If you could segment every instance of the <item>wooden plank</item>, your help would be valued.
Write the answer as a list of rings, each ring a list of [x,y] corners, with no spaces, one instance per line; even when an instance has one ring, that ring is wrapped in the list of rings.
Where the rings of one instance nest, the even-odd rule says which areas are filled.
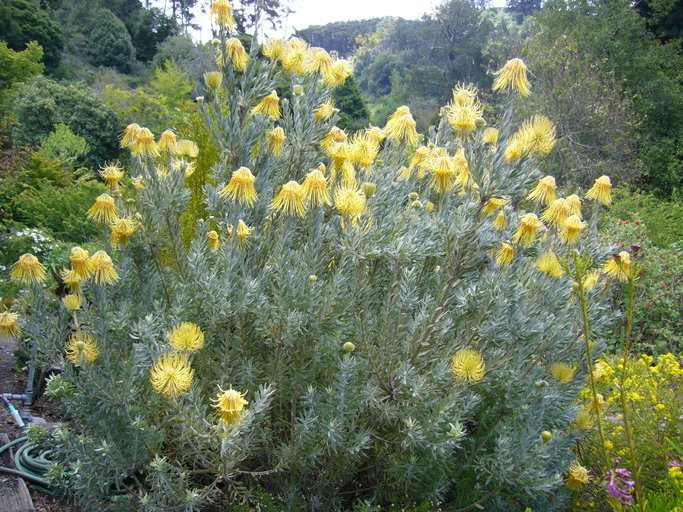
[[[5,512],[33,512],[35,509],[31,497],[24,480],[20,478],[16,478],[6,474],[0,473],[0,511]],[[4,453],[0,459],[0,464],[7,467],[14,467],[12,462],[13,458],[13,452],[11,455],[7,452],[13,451],[10,449]],[[0,433],[0,446],[9,442],[8,434]]]

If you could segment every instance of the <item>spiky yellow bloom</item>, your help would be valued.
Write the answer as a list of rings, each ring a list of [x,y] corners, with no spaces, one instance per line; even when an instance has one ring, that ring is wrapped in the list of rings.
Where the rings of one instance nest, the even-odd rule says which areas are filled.
[[[602,275],[601,269],[592,269],[585,275],[584,282],[584,287],[586,290],[590,290],[594,288],[598,284],[599,280]]]
[[[328,98],[314,111],[315,113],[316,122],[319,122],[321,120],[328,120],[333,115],[339,112],[339,109],[335,108],[335,106],[332,100]]]
[[[485,144],[489,144],[493,146],[497,144],[499,133],[498,129],[491,127],[486,127],[483,133],[482,139]]]
[[[553,148],[556,142],[556,129],[553,123],[546,117],[539,114],[524,122],[521,128],[520,133],[525,146],[526,151],[534,153],[548,154]]]
[[[205,339],[204,334],[199,326],[190,322],[182,322],[171,329],[167,335],[168,340],[171,346],[177,350],[191,352],[196,351],[203,347]]]
[[[452,159],[446,155],[435,159],[429,164],[429,169],[431,176],[430,187],[441,195],[449,191],[455,186],[456,170],[454,167]]]
[[[602,394],[598,393],[595,398],[591,398],[589,402],[585,407],[586,411],[593,413],[598,410],[602,411],[605,405],[605,401]]]
[[[502,243],[497,251],[496,258],[496,263],[499,265],[505,265],[510,264],[514,256],[514,248],[507,243]]]
[[[578,427],[584,430],[592,430],[594,425],[593,417],[587,410],[581,409],[577,414],[574,421],[575,421]]]
[[[353,67],[351,63],[344,59],[336,59],[332,64],[322,75],[324,82],[328,87],[337,87],[343,84],[346,80],[353,72]]]
[[[570,214],[570,207],[566,199],[558,198],[545,210],[541,216],[541,219],[550,225],[558,228],[564,226]]]
[[[99,172],[100,175],[107,185],[113,190],[118,189],[119,181],[123,178],[124,174],[123,169],[117,164],[110,164],[102,168]]]
[[[18,325],[19,315],[8,311],[3,311],[5,312],[0,313],[0,337],[5,338],[16,338],[18,335],[20,330]]]
[[[481,106],[478,102],[474,102],[468,105],[459,106],[452,105],[446,108],[447,119],[451,126],[458,132],[466,133],[475,130],[476,128],[475,120],[481,117],[483,113]]]
[[[231,29],[235,27],[235,20],[233,16],[233,6],[229,0],[215,0],[211,6],[210,13],[213,20],[219,27],[224,28]]]
[[[223,390],[219,385],[219,392],[213,402],[212,406],[217,409],[218,414],[223,421],[229,424],[235,424],[240,418],[243,413],[244,406],[248,404],[248,401],[244,399],[245,393],[240,393],[231,387],[227,390]]]
[[[513,238],[514,243],[518,243],[522,246],[529,246],[533,243],[536,233],[543,225],[535,214],[529,213],[521,217],[520,225]]]
[[[100,224],[110,223],[116,220],[120,213],[118,208],[115,203],[114,198],[105,193],[97,197],[92,207],[87,211],[87,217]]]
[[[431,156],[429,148],[425,146],[419,146],[415,151],[411,160],[410,164],[410,168],[418,168],[423,166],[427,163]]]
[[[276,60],[281,60],[285,51],[286,46],[283,39],[276,38],[267,40],[264,44],[262,50],[263,55],[271,59]]]
[[[269,132],[268,137],[269,146],[271,151],[276,157],[282,153],[282,149],[286,136],[284,131],[281,127],[277,127]]]
[[[272,120],[278,119],[281,114],[279,104],[279,98],[276,91],[274,89],[270,94],[265,97],[254,107],[253,111],[268,117]]]
[[[585,484],[589,482],[591,479],[586,468],[581,465],[578,461],[573,461],[569,467],[569,474],[567,479],[566,484],[570,489],[577,491]]]
[[[556,198],[556,191],[557,187],[553,176],[547,176],[541,179],[540,179],[538,184],[526,198],[541,204],[548,206],[554,202]]]
[[[382,141],[386,138],[386,133],[380,128],[376,126],[369,126],[365,131],[367,135],[375,144],[379,146]]]
[[[228,198],[232,201],[252,207],[256,201],[258,196],[254,185],[255,181],[255,177],[248,168],[242,167],[232,173],[232,176],[228,184],[219,192],[219,196]]]
[[[73,271],[79,279],[79,281],[89,277],[92,272],[92,266],[90,260],[88,251],[83,249],[80,247],[72,247],[70,254],[70,260]]]
[[[469,167],[469,164],[465,156],[463,148],[459,148],[452,160],[453,166],[457,173],[455,184],[465,188],[476,188],[477,186],[473,176]]]
[[[378,144],[372,139],[370,137],[367,132],[357,132],[351,140],[351,160],[363,168],[369,168],[373,163],[380,149]]]
[[[500,211],[493,223],[493,224],[498,230],[503,229],[506,225],[506,220],[504,212]]]
[[[219,249],[220,245],[220,235],[214,230],[212,230],[207,233],[207,244],[213,251],[217,251]]]
[[[527,68],[524,62],[518,58],[510,59],[497,73],[492,88],[493,92],[498,91],[509,90],[517,93],[523,96],[528,96],[531,94],[530,89],[530,84],[527,75]]]
[[[177,138],[175,133],[171,130],[166,130],[161,133],[157,146],[160,151],[175,152],[176,150]]]
[[[561,231],[560,235],[563,241],[568,244],[572,244],[575,243],[581,231],[586,228],[586,223],[581,221],[579,217],[575,215],[570,215],[566,220]]]
[[[416,130],[416,123],[411,114],[409,107],[405,106],[401,106],[390,116],[384,129],[387,135],[388,139],[399,142],[404,142],[413,145],[418,142],[419,136]]]
[[[160,356],[154,364],[151,370],[151,383],[155,392],[168,397],[173,398],[188,391],[191,385],[193,378],[193,371],[188,360],[187,355],[179,353],[168,353]]]
[[[572,381],[574,377],[575,369],[567,364],[561,362],[557,362],[550,365],[550,370],[551,374],[555,380],[564,384],[568,384]]]
[[[586,197],[588,199],[594,200],[603,205],[608,205],[612,203],[611,192],[612,185],[609,176],[602,176],[596,180],[593,187],[587,192]]]
[[[306,212],[306,206],[304,201],[305,197],[302,187],[298,182],[292,180],[282,186],[280,191],[271,202],[269,209],[286,215],[303,217]]]
[[[223,74],[219,71],[212,71],[204,73],[203,78],[206,85],[210,89],[215,89],[219,88],[222,83],[223,79]]]
[[[133,185],[137,190],[141,190],[145,188],[145,184],[144,179],[142,176],[139,176],[131,178],[131,182]]]
[[[311,74],[319,73],[323,74],[329,71],[334,61],[333,57],[325,50],[323,48],[313,47],[306,53],[306,71]]]
[[[82,365],[86,363],[93,363],[97,358],[99,354],[99,346],[97,342],[90,333],[85,332],[79,329],[69,338],[65,347],[66,357],[73,365]]]
[[[334,195],[334,205],[341,214],[347,218],[356,219],[363,213],[366,203],[366,198],[362,191],[354,187],[344,185],[336,188]]]
[[[113,247],[122,247],[126,245],[131,235],[136,232],[139,227],[139,223],[137,220],[128,218],[119,218],[110,224],[111,233],[110,234],[110,242]]]
[[[62,298],[62,302],[65,308],[70,311],[74,311],[79,309],[82,305],[83,297],[79,294],[68,294]]]
[[[107,284],[111,284],[119,279],[118,273],[116,271],[113,263],[109,255],[105,251],[99,250],[90,259],[90,263],[92,267],[92,278],[96,284],[100,285]]]
[[[80,283],[83,278],[79,276],[77,272],[72,269],[65,268],[60,271],[59,276],[62,281],[69,287],[72,292],[78,292],[81,290]]]
[[[151,131],[146,128],[142,128],[130,146],[132,154],[139,157],[146,156],[155,157],[159,156],[159,150],[157,144]]]
[[[458,107],[471,106],[476,102],[478,91],[475,85],[458,83],[452,92],[452,100],[449,106]]]
[[[569,215],[576,215],[580,218],[582,218],[581,209],[581,200],[578,195],[572,194],[566,198],[567,205],[569,206]]]
[[[20,256],[19,260],[12,265],[11,275],[11,279],[25,284],[33,284],[45,281],[46,277],[46,269],[35,256],[29,253],[27,253]]]
[[[350,144],[342,142],[343,143],[339,143],[333,144],[328,147],[327,154],[335,160],[334,163],[335,166],[339,167],[347,160],[351,158],[352,154],[352,148]]]
[[[132,123],[125,128],[119,145],[123,148],[127,148],[134,142],[142,128],[136,123]]]
[[[454,378],[465,383],[474,383],[482,380],[485,374],[485,364],[483,356],[473,349],[466,348],[458,351],[453,357],[450,365]]]
[[[509,198],[501,197],[492,197],[484,204],[483,211],[487,216],[492,216],[497,209],[505,205],[509,200]]]
[[[244,71],[246,68],[249,60],[249,56],[241,42],[238,38],[229,38],[225,43],[225,52],[233,67],[237,71]],[[222,59],[222,55],[219,55],[218,62],[219,65],[223,65]]]
[[[309,202],[312,208],[323,204],[331,205],[331,201],[329,193],[327,189],[327,180],[321,171],[313,168],[306,176],[302,185],[302,189],[304,196]]]
[[[558,277],[563,276],[564,272],[558,259],[555,253],[551,251],[542,253],[538,258],[536,262],[536,267],[541,271],[553,277]]]
[[[325,153],[331,156],[333,149],[336,149],[338,144],[345,143],[349,140],[344,130],[336,126],[333,126],[323,139],[320,144]]]
[[[238,249],[241,250],[248,246],[249,242],[248,238],[254,230],[254,227],[250,227],[240,218],[235,235],[238,240]]]
[[[515,134],[508,139],[504,156],[505,162],[512,162],[517,160],[521,158],[524,154],[524,147],[522,139],[517,135],[519,134]]]
[[[618,255],[614,255],[603,265],[603,272],[609,276],[614,277],[622,281],[628,280],[632,273],[632,268],[630,254],[625,251],[621,251]]]
[[[175,154],[179,156],[183,156],[191,158],[197,158],[199,151],[198,145],[193,141],[184,139],[180,139],[177,143],[175,151]]]

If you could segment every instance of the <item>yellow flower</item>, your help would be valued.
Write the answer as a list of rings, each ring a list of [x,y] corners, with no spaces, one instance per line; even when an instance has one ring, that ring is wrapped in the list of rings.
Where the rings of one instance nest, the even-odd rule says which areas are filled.
[[[524,143],[525,150],[529,152],[547,154],[552,150],[556,142],[556,130],[554,124],[546,117],[539,114],[524,122],[520,130],[520,136]]]
[[[357,132],[355,136],[351,139],[351,160],[363,168],[369,168],[373,163],[380,149],[378,144],[371,138],[367,132]]]
[[[428,166],[431,176],[430,187],[441,195],[449,191],[455,186],[456,170],[454,167],[452,159],[447,156],[441,156],[431,161]]]
[[[244,71],[246,68],[249,60],[249,56],[239,39],[235,38],[229,38],[225,43],[225,51],[233,67],[237,71]],[[218,62],[219,66],[223,65],[221,53],[219,55]]]
[[[411,145],[417,144],[419,136],[416,130],[416,123],[411,114],[408,106],[401,106],[390,116],[384,129],[389,139],[399,142],[405,142]]]
[[[129,147],[134,141],[140,132],[141,128],[137,123],[132,123],[127,126],[124,131],[119,145],[123,148]]]
[[[150,130],[146,128],[142,128],[138,133],[136,137],[130,146],[132,154],[139,157],[144,156],[156,157],[159,156],[159,150],[154,138],[154,136]]]
[[[614,255],[604,264],[603,269],[604,273],[611,277],[615,277],[622,281],[626,281],[631,276],[632,272],[630,254],[625,251],[621,251],[618,255]]]
[[[551,364],[550,369],[551,375],[559,382],[566,384],[570,383],[573,379],[575,371],[575,369],[565,363],[559,362]]]
[[[564,272],[558,259],[554,252],[543,252],[536,261],[536,265],[539,270],[553,277],[558,277],[563,276]]]
[[[268,39],[263,46],[262,51],[263,55],[269,58],[276,60],[280,60],[285,52],[285,42],[281,39],[277,38],[275,39]]]
[[[90,263],[92,267],[92,277],[95,283],[99,285],[106,284],[111,284],[119,279],[118,274],[115,269],[112,261],[109,255],[105,251],[99,250],[90,259]]]
[[[182,322],[174,327],[167,335],[170,345],[177,350],[193,352],[203,347],[204,343],[204,334],[198,325],[190,322]]]
[[[499,133],[498,129],[492,127],[488,127],[483,131],[482,139],[485,144],[489,144],[493,146],[497,144]]]
[[[87,215],[89,218],[100,224],[109,223],[115,221],[118,217],[120,212],[114,201],[114,198],[105,193],[97,197],[92,207],[88,210]]]
[[[546,176],[540,180],[538,184],[526,198],[541,204],[548,206],[554,202],[556,198],[556,190],[557,188],[554,177],[550,176]]]
[[[427,163],[431,156],[429,147],[424,146],[419,146],[415,151],[411,160],[410,164],[410,168],[422,167],[426,163]]]
[[[472,187],[476,188],[477,185],[470,170],[469,165],[465,156],[463,148],[460,148],[453,157],[453,167],[458,173],[455,184],[465,188]]]
[[[241,250],[247,246],[249,242],[247,239],[255,229],[254,227],[250,227],[241,219],[239,219],[238,226],[236,232],[236,236],[238,240],[238,249]]]
[[[348,77],[353,73],[353,67],[349,61],[342,59],[337,59],[332,64],[322,75],[325,83],[328,87],[337,87],[343,84]]]
[[[199,151],[197,144],[193,141],[182,139],[176,145],[175,153],[179,156],[185,156],[191,158],[197,158]]]
[[[591,479],[586,468],[581,465],[578,461],[573,461],[569,467],[569,475],[566,484],[570,489],[577,491],[585,484],[589,482]]]
[[[386,137],[386,133],[380,128],[376,126],[371,126],[366,129],[366,133],[372,142],[373,141],[378,146]]]
[[[482,380],[485,374],[485,365],[484,358],[474,349],[465,348],[458,351],[453,357],[450,364],[451,370],[455,379],[467,383],[474,383]]]
[[[350,186],[344,185],[336,188],[334,195],[334,205],[341,214],[348,218],[357,219],[364,211],[366,203],[366,198],[362,191]]]
[[[73,365],[82,365],[86,363],[93,363],[97,358],[99,354],[99,345],[92,335],[79,329],[70,337],[66,345],[66,357]]]
[[[117,189],[120,181],[124,175],[123,169],[116,164],[111,164],[106,166],[102,169],[99,172],[101,176],[107,185],[113,190]]]
[[[576,414],[575,421],[578,427],[584,430],[592,430],[594,425],[594,421],[592,415],[587,411],[582,409]]]
[[[110,224],[111,233],[110,236],[110,242],[112,246],[117,248],[125,246],[131,236],[139,227],[138,221],[134,219],[120,218]]]
[[[286,138],[284,131],[281,127],[277,127],[269,132],[268,136],[269,146],[273,154],[273,155],[277,156],[281,154],[283,145]]]
[[[232,29],[235,25],[235,21],[232,13],[233,11],[233,6],[229,0],[216,0],[212,3],[210,12],[214,22],[222,28]]]
[[[253,111],[268,117],[272,120],[279,118],[281,114],[279,104],[279,98],[276,91],[274,89],[269,95],[265,97],[254,107]]]
[[[565,243],[570,244],[574,243],[578,237],[581,231],[586,228],[586,223],[582,222],[579,217],[575,215],[570,215],[567,219],[561,232],[561,237]]]
[[[18,261],[12,265],[11,275],[11,279],[25,284],[36,284],[46,280],[46,270],[45,268],[34,255],[27,253],[21,256]]]
[[[594,288],[597,284],[601,275],[600,269],[593,269],[587,273],[584,280],[584,288],[588,290]]]
[[[476,102],[478,91],[474,85],[470,84],[466,84],[458,83],[452,92],[452,100],[449,106],[459,108],[459,107],[470,106]]]
[[[352,352],[355,350],[355,346],[352,342],[348,341],[344,343],[342,348],[347,352]]]
[[[79,309],[82,305],[82,296],[79,294],[68,294],[62,298],[62,302],[65,308],[70,311],[74,311]]]
[[[496,72],[496,77],[493,84],[492,91],[497,91],[508,90],[516,92],[523,96],[530,96],[530,84],[527,75],[527,68],[523,61],[517,57],[508,61],[500,71]]]
[[[506,149],[504,154],[504,158],[506,162],[512,162],[521,158],[524,152],[523,142],[519,136],[519,134],[515,134],[508,139]]]
[[[512,260],[514,256],[514,248],[510,245],[506,243],[502,243],[499,248],[497,252],[496,260],[497,264],[501,265],[505,265],[509,264]]]
[[[312,169],[306,176],[302,185],[302,190],[305,197],[310,203],[311,207],[315,207],[324,204],[331,205],[331,201],[329,193],[327,189],[327,180],[321,171],[317,169]]]
[[[303,217],[306,212],[306,207],[304,201],[304,193],[300,184],[295,181],[290,181],[283,185],[280,191],[272,201],[270,205],[270,210],[280,212],[286,215]]]
[[[238,202],[249,206],[253,206],[257,199],[257,193],[254,185],[255,181],[255,177],[247,167],[240,167],[238,170],[234,171],[228,184],[219,192],[219,196],[228,198],[234,202]]]
[[[218,250],[220,246],[220,237],[218,233],[214,230],[212,230],[208,232],[207,237],[207,245],[214,251]]]
[[[158,149],[161,151],[174,152],[176,151],[177,139],[175,133],[171,130],[166,130],[159,136]]]
[[[244,406],[248,404],[248,401],[244,399],[244,393],[240,393],[231,387],[227,390],[223,390],[219,385],[219,392],[214,400],[211,400],[214,402],[212,406],[217,409],[217,412],[222,420],[229,424],[235,424],[240,418],[243,412]]]
[[[289,40],[286,44],[281,57],[282,66],[289,71],[299,75],[306,73],[307,69],[307,59],[309,47],[308,43],[299,38],[296,37]]]
[[[338,144],[347,142],[348,139],[346,133],[341,129],[336,126],[333,126],[320,143],[322,148],[326,154],[330,155],[332,149],[338,145]]]
[[[332,65],[334,60],[324,48],[313,47],[306,53],[306,71],[311,74],[318,73],[323,74],[329,71]]]
[[[578,195],[572,194],[566,198],[567,205],[569,206],[569,215],[576,215],[580,218],[582,218],[581,211],[581,200]]]
[[[145,188],[144,178],[141,176],[137,176],[139,177],[135,177],[131,178],[131,182],[136,189],[140,190]]]
[[[603,205],[608,205],[612,203],[611,192],[612,187],[610,179],[608,176],[602,176],[596,180],[594,186],[587,192],[586,197],[588,199],[594,200]]]
[[[70,254],[70,260],[73,271],[77,276],[79,281],[89,277],[92,272],[92,266],[89,257],[88,251],[83,249],[80,247],[72,247]]]
[[[80,283],[82,279],[76,271],[69,269],[63,268],[59,275],[62,281],[69,287],[71,291],[76,292],[80,291]]]
[[[596,399],[591,398],[590,402],[586,406],[586,411],[593,412],[599,409],[601,412],[604,408],[605,402],[603,395],[598,393],[596,396]]]
[[[435,210],[436,206],[431,201],[427,201],[425,208],[428,213],[432,213]]]
[[[151,370],[151,383],[153,388],[156,393],[161,394],[173,398],[188,391],[191,385],[193,378],[193,372],[186,354],[174,353],[161,355],[154,364]]]
[[[557,227],[562,227],[570,214],[570,206],[566,199],[558,198],[545,210],[541,216],[541,219],[552,226]]]
[[[473,99],[465,103],[460,103],[452,102],[445,110],[448,121],[455,130],[459,132],[467,132],[476,130],[476,125],[475,121],[483,115],[483,110],[480,103]]]
[[[339,112],[339,109],[335,108],[333,101],[329,98],[328,98],[314,111],[315,113],[316,122],[319,122],[321,120],[329,120],[331,116]]]
[[[223,78],[223,74],[219,71],[212,71],[206,72],[203,76],[206,86],[211,89],[217,89],[222,83]]]
[[[521,219],[520,225],[513,238],[513,241],[523,246],[530,246],[533,242],[537,231],[543,226],[536,215],[532,213],[529,213],[524,215]]]
[[[3,311],[5,312],[0,313],[0,337],[7,338],[14,338],[18,336],[20,330],[18,324],[19,315],[8,311]]]
[[[504,212],[500,211],[493,223],[494,226],[499,229],[503,229],[506,225],[506,220]]]

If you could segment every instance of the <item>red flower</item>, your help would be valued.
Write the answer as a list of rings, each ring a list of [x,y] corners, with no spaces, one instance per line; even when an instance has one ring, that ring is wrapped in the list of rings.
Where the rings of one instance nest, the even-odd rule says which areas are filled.
[[[636,220],[635,223],[636,225],[640,225],[640,221],[638,220]]]
[[[646,302],[646,306],[649,307],[651,306],[651,302]]]
[[[668,296],[668,292],[664,292],[663,294],[664,296]]]

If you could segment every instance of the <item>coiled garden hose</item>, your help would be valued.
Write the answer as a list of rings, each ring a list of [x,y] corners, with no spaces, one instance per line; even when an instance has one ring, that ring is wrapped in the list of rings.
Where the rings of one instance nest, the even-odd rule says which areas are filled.
[[[16,450],[14,457],[14,462],[16,469],[2,466],[0,466],[0,472],[16,476],[35,484],[36,488],[46,493],[53,494],[49,487],[49,482],[44,478],[47,473],[50,462],[48,458],[51,452],[50,450],[46,450],[42,451],[38,446],[28,443],[28,437],[24,436],[10,442],[0,447],[0,455],[10,448],[19,444],[24,443],[21,447]]]

